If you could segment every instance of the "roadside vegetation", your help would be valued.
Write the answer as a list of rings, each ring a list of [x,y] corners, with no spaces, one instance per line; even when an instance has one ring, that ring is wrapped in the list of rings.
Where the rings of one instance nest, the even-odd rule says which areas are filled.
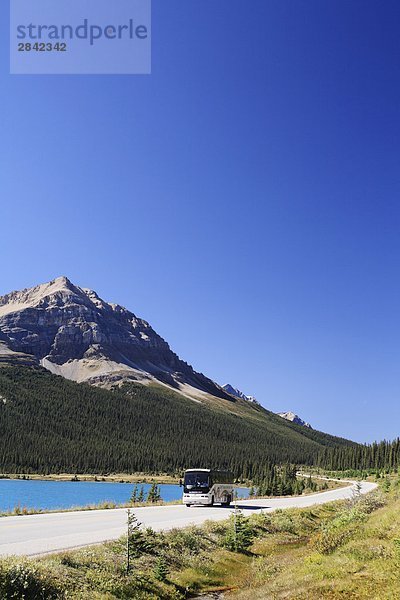
[[[209,522],[202,526],[159,533],[139,527],[134,510],[131,514],[129,535],[114,542],[34,560],[16,558],[0,561],[0,597],[26,600],[75,598],[83,600],[148,599],[182,600],[208,591],[223,592],[228,600],[291,598],[297,600],[313,598],[352,598],[369,599],[400,598],[400,477],[383,479],[379,489],[365,496],[355,493],[351,500],[303,509],[289,509],[247,517],[237,510],[228,521]]]

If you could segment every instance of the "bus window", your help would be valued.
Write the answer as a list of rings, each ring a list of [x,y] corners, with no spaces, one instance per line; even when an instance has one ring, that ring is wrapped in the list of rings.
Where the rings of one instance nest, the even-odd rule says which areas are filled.
[[[186,492],[201,491],[208,492],[210,485],[209,474],[206,472],[186,472],[184,480],[184,488]]]

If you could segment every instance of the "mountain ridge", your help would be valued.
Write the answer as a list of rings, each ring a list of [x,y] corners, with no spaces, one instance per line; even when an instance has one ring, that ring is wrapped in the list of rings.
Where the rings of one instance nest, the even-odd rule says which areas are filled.
[[[255,404],[260,404],[254,396],[247,395],[237,388],[234,388],[231,384],[227,383],[222,386],[222,390],[223,389],[229,394],[237,398],[239,398]]]

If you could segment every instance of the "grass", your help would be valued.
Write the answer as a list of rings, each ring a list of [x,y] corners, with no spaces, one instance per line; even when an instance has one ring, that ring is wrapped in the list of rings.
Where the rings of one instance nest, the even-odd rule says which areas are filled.
[[[332,504],[317,510],[302,511],[303,518],[307,517],[308,525],[300,528],[287,522],[279,531],[272,532],[268,539],[259,539],[253,547],[254,556],[238,589],[227,597],[233,600],[257,600],[286,598],[299,600],[312,598],[343,599],[400,599],[400,579],[398,575],[400,564],[399,542],[400,532],[400,499],[397,483],[389,494],[372,494],[351,506],[341,503]],[[291,514],[279,516],[287,519]]]
[[[82,511],[107,510],[115,509],[132,508],[151,506],[174,505],[178,504],[181,502],[176,500],[172,501],[168,501],[159,500],[161,501],[154,502],[148,501],[132,503],[126,503],[118,504],[112,501],[103,501],[97,504],[91,504],[83,506],[76,506],[68,508],[54,509],[45,509],[16,505],[12,511],[0,512],[0,518],[3,517],[40,514],[58,513]]]
[[[131,539],[132,570],[126,573],[126,538],[105,544],[32,560],[15,558],[0,561],[0,597],[30,600],[75,598],[83,600],[148,599],[182,600],[204,592],[223,591],[225,600],[306,599],[400,599],[400,479],[394,479],[382,489],[354,499],[303,509],[290,509],[255,515],[241,521],[243,545],[236,552],[230,550],[234,519],[160,533],[146,529]]]

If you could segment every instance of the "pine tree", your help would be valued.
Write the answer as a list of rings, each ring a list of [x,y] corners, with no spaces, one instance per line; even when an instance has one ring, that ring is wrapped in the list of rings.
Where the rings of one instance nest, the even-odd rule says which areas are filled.
[[[131,559],[134,555],[135,550],[134,545],[136,540],[140,534],[140,528],[141,524],[136,517],[135,514],[128,509],[127,512],[127,540],[126,549],[127,559],[126,570],[128,574],[131,569]]]
[[[145,497],[144,486],[142,485],[140,489],[140,491],[138,495],[138,501],[139,503],[143,503],[145,501]]]
[[[141,528],[141,524],[138,520],[134,512],[129,509],[127,511],[127,571],[130,571],[130,559],[139,556],[142,552],[146,552],[148,549],[148,542]]]
[[[161,499],[161,495],[159,486],[155,483],[153,483],[150,488],[148,493],[147,500],[149,502],[155,503],[160,501]]]
[[[134,504],[138,501],[138,487],[136,483],[135,486],[134,486],[130,500],[131,503]]]
[[[224,546],[229,550],[240,553],[246,552],[246,551],[252,543],[254,534],[248,520],[236,506],[234,514],[231,517],[229,527],[224,540]]]
[[[159,556],[156,562],[154,569],[154,577],[159,581],[164,582],[167,580],[168,574],[169,573],[166,561],[164,557],[163,556]]]

